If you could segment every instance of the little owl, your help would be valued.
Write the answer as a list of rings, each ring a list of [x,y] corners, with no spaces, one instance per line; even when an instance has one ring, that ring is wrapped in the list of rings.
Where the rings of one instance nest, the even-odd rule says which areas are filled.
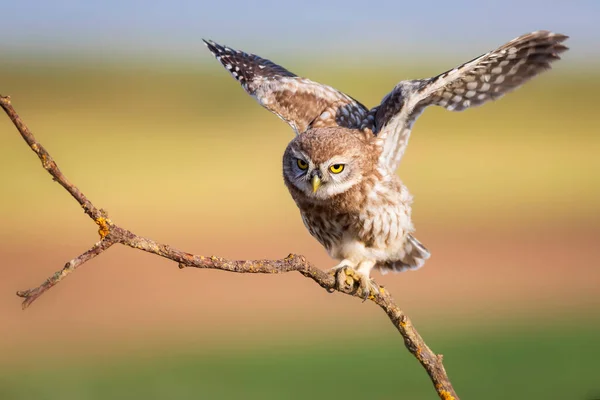
[[[353,98],[333,88],[298,76],[269,60],[208,41],[204,41],[208,48],[221,63],[261,105],[289,124],[297,134],[284,151],[283,172],[284,181],[299,209],[304,223],[309,231],[339,263],[333,270],[338,287],[345,285],[348,276],[358,281],[364,298],[377,292],[378,287],[370,278],[371,269],[378,269],[381,273],[419,269],[430,256],[429,251],[413,236],[415,229],[411,220],[412,196],[395,173],[407,146],[413,123],[428,105],[437,105],[453,111],[460,111],[497,99],[548,68],[567,47],[562,44],[568,36],[545,31],[537,31],[519,37],[488,53],[432,78],[401,81],[379,104],[370,110]]]

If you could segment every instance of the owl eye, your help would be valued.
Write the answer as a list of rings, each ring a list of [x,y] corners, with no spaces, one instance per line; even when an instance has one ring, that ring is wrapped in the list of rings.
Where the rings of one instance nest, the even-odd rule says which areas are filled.
[[[297,159],[297,166],[302,170],[306,170],[308,167],[308,163],[301,159]]]
[[[329,168],[332,173],[337,174],[341,173],[344,169],[344,164],[333,164]]]

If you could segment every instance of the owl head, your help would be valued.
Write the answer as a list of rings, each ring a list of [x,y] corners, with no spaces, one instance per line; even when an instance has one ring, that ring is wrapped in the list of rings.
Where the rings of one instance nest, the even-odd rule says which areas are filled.
[[[283,158],[283,172],[285,183],[290,189],[295,188],[309,198],[317,200],[324,200],[345,192],[363,181],[366,176],[370,176],[376,165],[376,157],[373,145],[362,132],[341,127],[327,127],[311,129],[299,135],[289,143]]]

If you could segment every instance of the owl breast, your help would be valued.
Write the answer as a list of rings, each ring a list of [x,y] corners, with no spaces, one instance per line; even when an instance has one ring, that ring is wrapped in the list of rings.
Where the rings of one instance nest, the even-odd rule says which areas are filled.
[[[327,204],[311,204],[302,202],[298,204],[305,225],[313,237],[319,241],[333,258],[360,261],[366,259],[382,261],[404,257],[404,247],[407,235],[414,230],[410,219],[412,198],[405,187],[397,179],[390,182],[381,182],[374,184],[357,202],[356,193],[348,193],[343,195],[354,196],[354,200],[350,202],[338,199]]]

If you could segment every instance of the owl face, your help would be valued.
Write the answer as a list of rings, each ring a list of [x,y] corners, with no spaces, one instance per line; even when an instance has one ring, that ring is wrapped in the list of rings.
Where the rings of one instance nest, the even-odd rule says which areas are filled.
[[[365,167],[369,162],[367,154],[366,143],[356,133],[344,128],[318,128],[299,135],[289,144],[284,155],[283,164],[283,171],[286,184],[290,185],[301,191],[308,198],[324,200],[345,192],[362,181],[365,171]]]

